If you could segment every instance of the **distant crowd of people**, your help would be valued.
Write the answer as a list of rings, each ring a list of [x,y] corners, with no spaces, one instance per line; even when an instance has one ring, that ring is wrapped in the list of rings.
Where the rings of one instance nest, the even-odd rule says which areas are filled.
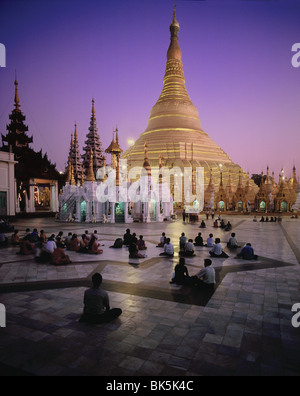
[[[95,254],[100,254],[104,252],[100,248],[100,244],[97,239],[97,229],[90,235],[87,229],[84,234],[80,237],[75,233],[69,232],[65,238],[62,230],[57,235],[51,234],[48,238],[44,230],[38,231],[35,227],[32,231],[28,228],[27,228],[24,236],[20,237],[19,230],[15,230],[11,236],[10,241],[11,246],[18,246],[19,250],[16,254],[25,255],[35,255],[35,260],[40,263],[45,262],[50,262],[56,265],[72,263],[69,257],[66,253],[66,250],[73,251],[80,253]],[[8,237],[6,237],[6,246],[9,245]]]

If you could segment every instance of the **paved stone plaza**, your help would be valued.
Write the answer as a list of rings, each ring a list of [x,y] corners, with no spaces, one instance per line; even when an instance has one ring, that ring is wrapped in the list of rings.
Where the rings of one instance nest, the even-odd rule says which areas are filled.
[[[143,235],[148,247],[146,259],[129,260],[127,248],[109,249],[114,240],[125,233],[126,224],[76,224],[56,222],[52,219],[23,219],[14,224],[22,236],[27,227],[44,229],[48,236],[53,233],[73,231],[80,235],[87,229],[91,232],[97,228],[104,253],[97,256],[69,252],[72,264],[57,267],[50,264],[36,264],[32,256],[16,256],[17,248],[10,247],[0,251],[0,277],[1,287],[0,302],[6,306],[6,328],[0,328],[0,369],[3,374],[60,375],[135,376],[262,375],[300,375],[300,329],[292,326],[292,305],[300,302],[300,220],[284,217],[282,223],[254,223],[251,216],[225,216],[231,222],[239,244],[251,242],[259,261],[246,261],[234,258],[236,253],[228,252],[226,246],[230,233],[212,227],[212,220],[207,221],[207,229],[199,230],[199,224],[183,224],[181,219],[172,222],[144,224],[134,223],[130,225],[131,231]],[[178,261],[178,243],[181,232],[194,239],[200,230],[205,240],[210,232],[220,239],[230,257],[226,259],[212,259],[217,275],[216,292],[209,299],[197,290],[170,284],[174,266]],[[83,292],[91,283],[91,275],[98,270],[104,276],[103,288],[109,292],[112,307],[120,307],[124,313],[111,324],[93,326],[78,322],[83,306]],[[158,257],[161,249],[156,247],[163,230],[177,248],[174,259]],[[198,247],[195,256],[186,260],[190,276],[198,272],[208,254],[208,248]]]

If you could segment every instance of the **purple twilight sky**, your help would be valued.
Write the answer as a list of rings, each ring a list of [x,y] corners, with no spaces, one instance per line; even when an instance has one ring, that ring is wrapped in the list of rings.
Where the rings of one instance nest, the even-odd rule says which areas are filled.
[[[98,128],[104,150],[111,142],[113,129],[118,126],[122,150],[128,149],[128,137],[136,139],[146,128],[151,108],[157,100],[162,89],[174,1],[96,0],[0,0],[0,42],[6,47],[6,67],[0,67],[0,133],[5,134],[9,114],[13,108],[15,69],[17,74],[21,107],[34,140],[33,147],[47,153],[52,162],[56,162],[58,170],[63,170],[67,158],[71,134],[77,121],[81,152],[88,131],[92,98],[94,98]],[[267,164],[277,177],[282,166],[289,177],[294,164],[300,176],[299,142],[300,69],[292,66],[292,45],[300,42],[300,2],[291,0],[266,1],[248,0],[197,1],[177,0],[176,14],[180,25],[179,39],[187,90],[198,111],[204,131],[238,164],[251,173],[266,172]]]

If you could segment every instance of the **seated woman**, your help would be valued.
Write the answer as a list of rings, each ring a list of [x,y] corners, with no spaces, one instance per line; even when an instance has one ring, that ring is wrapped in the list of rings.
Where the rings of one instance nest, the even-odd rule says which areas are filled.
[[[213,224],[214,229],[215,228],[218,228],[219,227],[218,222],[218,220],[216,219]]]
[[[90,240],[90,241],[88,245],[88,253],[91,254],[102,254],[103,252],[103,250],[99,249],[99,243],[94,235],[93,235]]]
[[[71,238],[69,246],[69,250],[72,251],[78,252],[80,248],[80,243],[78,239],[77,234],[74,233]]]
[[[190,282],[190,278],[187,267],[185,265],[185,260],[182,256],[179,260],[179,262],[175,267],[175,273],[174,278],[169,282],[171,283],[175,283],[179,285],[189,284]]]
[[[118,249],[123,247],[123,242],[122,238],[117,238],[112,246],[110,246],[110,248],[114,248]]]
[[[202,220],[200,225],[199,228],[206,228],[206,222],[205,224],[204,220]]]
[[[51,258],[51,263],[55,265],[60,265],[72,263],[68,255],[66,255],[64,249],[60,247],[57,247],[54,251]]]
[[[199,232],[197,237],[195,239],[194,245],[197,246],[203,246],[203,239],[201,235],[203,235]]]
[[[173,257],[174,255],[174,247],[170,240],[170,238],[167,238],[166,244],[164,246],[164,252],[159,255],[162,256]]]
[[[144,254],[139,253],[137,244],[133,243],[132,242],[129,246],[129,258],[143,258],[148,257]]]
[[[20,239],[18,233],[20,232],[17,230],[15,230],[11,237],[11,244],[14,246],[16,246],[20,244]]]
[[[87,237],[86,239],[86,234],[82,234],[81,238],[79,242],[79,248],[78,252],[81,253],[88,253],[88,245],[90,240]]]
[[[186,257],[190,257],[194,256],[194,247],[193,240],[191,239],[189,239],[185,246],[184,250],[179,252],[179,255],[182,256]]]
[[[229,256],[224,252],[219,238],[216,238],[215,240],[215,244],[213,246],[212,250],[209,251],[210,256],[212,257],[219,258],[228,258]]]
[[[27,255],[34,254],[35,250],[35,246],[33,242],[32,244],[29,239],[30,235],[28,233],[20,242],[20,250],[19,254],[23,255]]]
[[[143,239],[143,235],[140,235],[139,240],[138,239],[137,244],[138,250],[146,250],[147,248],[145,244],[145,241]]]
[[[224,220],[222,219],[220,223],[220,226],[223,230],[226,226]]]
[[[155,247],[164,247],[165,244],[167,239],[165,235],[165,232],[163,232],[161,237],[160,240],[159,244]]]

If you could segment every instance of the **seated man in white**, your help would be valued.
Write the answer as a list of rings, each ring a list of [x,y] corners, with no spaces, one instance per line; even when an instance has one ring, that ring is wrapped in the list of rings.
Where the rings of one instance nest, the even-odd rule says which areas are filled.
[[[219,238],[216,238],[215,240],[215,244],[214,244],[212,249],[209,252],[209,253],[211,257],[220,258],[228,258],[229,256],[224,252]]]
[[[200,272],[194,276],[192,277],[192,281],[195,286],[212,286],[216,283],[215,276],[215,271],[213,267],[211,267],[212,262],[211,259],[205,259],[204,262],[204,268],[200,270]]]
[[[174,247],[172,243],[170,242],[170,238],[167,238],[166,244],[164,246],[164,252],[159,255],[162,256],[173,257],[174,255]]]

